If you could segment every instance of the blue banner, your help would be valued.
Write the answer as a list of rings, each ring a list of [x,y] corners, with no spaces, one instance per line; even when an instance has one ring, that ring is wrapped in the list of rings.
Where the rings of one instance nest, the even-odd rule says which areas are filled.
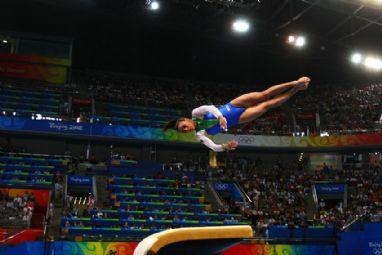
[[[333,194],[344,193],[345,189],[345,185],[346,184],[325,183],[327,184],[315,184],[315,186],[317,194]]]
[[[234,184],[236,183],[229,183],[215,182],[214,184],[214,188],[216,191],[227,192],[231,193],[232,199],[235,201],[242,202],[243,200],[243,198],[240,191],[236,185]]]
[[[225,183],[215,182],[214,185],[214,189],[217,191],[230,192],[231,190],[231,184],[229,183]]]
[[[382,234],[381,232],[381,237],[377,238],[366,238],[364,243],[363,250],[363,255],[367,255],[382,254]]]
[[[2,116],[0,119],[0,129],[19,131],[32,131],[39,132],[60,133],[64,134],[85,135],[90,135],[91,133],[90,123],[63,122],[42,120],[33,120],[24,118],[8,117]]]
[[[92,184],[92,177],[88,176],[81,176],[73,175],[69,175],[68,178],[68,184],[71,185],[78,185],[91,186]]]
[[[136,126],[111,125],[99,123],[82,123],[58,121],[40,120],[35,120],[24,118],[0,116],[0,130],[18,131],[22,131],[68,135],[96,136],[97,137],[110,137],[132,139],[138,139],[161,140],[187,142],[197,142],[194,134],[190,133],[179,133],[175,131],[169,131],[165,132],[160,128],[156,128]]]

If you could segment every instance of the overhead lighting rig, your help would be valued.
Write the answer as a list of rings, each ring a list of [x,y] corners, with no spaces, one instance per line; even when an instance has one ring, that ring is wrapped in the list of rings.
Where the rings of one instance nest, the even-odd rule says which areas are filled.
[[[260,0],[204,0],[205,2],[228,7],[243,8],[252,8],[259,4],[260,4]]]
[[[253,8],[257,6],[261,3],[260,0],[172,0],[175,2],[181,4],[187,4],[195,6],[200,6],[203,4],[213,5],[223,7],[231,7],[241,9],[248,9]],[[145,1],[149,1],[151,0],[147,0]]]

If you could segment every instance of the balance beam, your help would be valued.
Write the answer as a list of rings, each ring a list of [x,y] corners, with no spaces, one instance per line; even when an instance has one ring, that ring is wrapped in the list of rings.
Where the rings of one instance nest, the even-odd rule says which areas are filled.
[[[172,229],[154,234],[146,238],[139,243],[134,252],[134,255],[216,255],[238,243],[240,243],[243,238],[253,238],[253,229],[249,226],[225,226],[223,227],[204,227],[186,228]]]

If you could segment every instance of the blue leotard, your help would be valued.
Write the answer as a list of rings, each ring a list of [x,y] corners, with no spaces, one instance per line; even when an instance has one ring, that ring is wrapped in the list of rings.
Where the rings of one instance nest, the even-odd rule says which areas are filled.
[[[237,125],[239,122],[240,117],[242,114],[246,109],[247,108],[233,106],[231,103],[226,103],[228,104],[223,105],[218,108],[219,110],[226,119],[227,121],[227,128]],[[218,123],[212,127],[205,130],[210,135],[215,135],[223,131],[223,130]],[[212,119],[216,119],[216,118],[212,113],[209,113],[205,114],[203,119],[206,120]]]

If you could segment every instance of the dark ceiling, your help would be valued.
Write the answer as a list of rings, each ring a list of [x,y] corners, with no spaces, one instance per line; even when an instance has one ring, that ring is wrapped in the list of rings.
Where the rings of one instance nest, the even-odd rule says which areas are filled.
[[[382,5],[372,4],[378,0],[265,0],[257,1],[245,0],[253,3],[251,8],[230,7],[201,0],[161,0],[161,10],[154,13],[145,7],[145,0],[1,0],[0,30],[26,32],[52,36],[61,36],[72,38],[74,43],[73,60],[74,68],[87,68],[191,79],[249,83],[265,81],[278,81],[305,74],[322,81],[345,81],[379,79],[381,75],[369,73],[354,67],[348,61],[349,55],[355,50],[379,54],[382,56]],[[231,32],[230,28],[231,22],[237,17],[247,17],[253,24],[252,30],[247,35],[238,35]],[[307,36],[308,45],[305,49],[295,50],[285,43],[286,37],[291,33],[301,33]]]

